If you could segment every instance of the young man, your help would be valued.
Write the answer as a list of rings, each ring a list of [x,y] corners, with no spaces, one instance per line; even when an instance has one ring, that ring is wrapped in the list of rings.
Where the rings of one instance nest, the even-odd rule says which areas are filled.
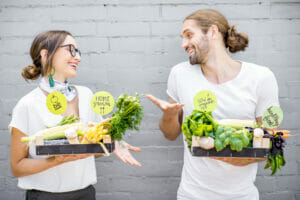
[[[271,106],[279,105],[278,100],[278,88],[276,80],[273,74],[268,68],[249,63],[234,60],[229,56],[227,48],[233,53],[245,49],[248,44],[248,39],[247,35],[237,32],[234,26],[230,27],[225,17],[220,13],[214,10],[199,10],[185,18],[182,29],[182,47],[189,55],[189,62],[183,62],[173,67],[169,76],[167,93],[169,97],[168,102],[158,99],[151,95],[146,96],[163,111],[163,115],[159,123],[161,129],[167,139],[171,140],[175,140],[181,132],[181,125],[183,120],[194,111],[193,100],[198,91],[207,90],[211,92],[216,96],[218,104],[213,113],[214,118],[219,119],[232,119],[255,120],[261,122],[261,118],[264,110]],[[177,200],[216,200],[220,199],[241,200],[255,200],[259,199],[259,195],[254,183],[257,171],[257,164],[255,160],[248,159],[228,158],[215,158],[193,157],[190,152],[184,140],[184,162],[181,181],[177,195]]]

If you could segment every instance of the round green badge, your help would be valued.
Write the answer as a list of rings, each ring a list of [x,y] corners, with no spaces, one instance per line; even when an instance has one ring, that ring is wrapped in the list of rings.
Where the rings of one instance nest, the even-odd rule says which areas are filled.
[[[279,127],[283,119],[283,113],[282,109],[278,106],[272,106],[270,107],[264,111],[262,118],[262,122],[265,127],[269,129],[273,129]]]
[[[47,96],[46,103],[47,107],[51,113],[58,115],[64,113],[67,107],[67,101],[64,95],[61,93],[57,91],[53,92],[52,92]]]
[[[114,100],[113,96],[109,93],[104,91],[100,91],[96,93],[95,93],[92,98],[91,101],[91,106],[93,111],[98,114],[103,115],[109,114],[113,109],[114,107]]]
[[[193,102],[194,104],[195,109],[203,111],[211,112],[215,109],[217,105],[217,101],[216,97],[213,93],[209,91],[204,90],[199,92],[198,92],[194,98]]]

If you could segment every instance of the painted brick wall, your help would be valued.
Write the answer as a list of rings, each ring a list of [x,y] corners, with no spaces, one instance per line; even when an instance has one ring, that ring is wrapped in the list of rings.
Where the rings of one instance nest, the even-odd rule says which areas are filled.
[[[180,31],[183,18],[190,13],[198,9],[211,8],[221,11],[229,20],[230,24],[238,24],[237,30],[248,34],[250,41],[247,51],[233,55],[234,58],[267,66],[276,74],[280,91],[280,102],[285,114],[282,128],[290,129],[295,134],[300,134],[299,120],[300,116],[300,68],[299,64],[300,46],[300,0],[268,0],[264,1],[250,0],[118,0],[22,0],[0,0],[0,137],[0,199],[7,200],[24,199],[24,192],[17,187],[17,179],[12,176],[9,165],[9,154],[10,136],[7,126],[10,120],[12,109],[18,100],[38,84],[35,82],[28,84],[23,80],[20,74],[22,68],[31,63],[29,52],[30,45],[35,35],[43,31],[53,29],[64,29],[70,31],[75,37],[83,53],[78,76],[72,83],[89,86],[93,91],[106,90],[116,96],[123,92],[151,93],[160,98],[166,99],[166,83],[170,68],[174,65],[187,59],[186,55],[180,47],[181,42]],[[97,199],[150,200],[154,199],[165,200],[175,200],[180,179],[183,157],[182,136],[173,142],[167,141],[159,130],[158,123],[161,114],[159,110],[144,98],[145,115],[140,133],[132,132],[127,141],[142,148],[143,153],[133,155],[143,163],[142,169],[125,165],[113,157],[97,159],[98,180],[97,187]],[[275,176],[269,176],[269,171],[262,170],[264,165],[260,163],[256,182],[262,200],[300,200],[300,194],[300,136],[289,139],[286,151],[287,165]]]

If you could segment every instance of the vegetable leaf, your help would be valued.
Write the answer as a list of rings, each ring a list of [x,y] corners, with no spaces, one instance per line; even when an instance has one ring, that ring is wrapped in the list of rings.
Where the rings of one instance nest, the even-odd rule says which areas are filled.
[[[126,94],[121,94],[123,95],[120,95],[116,103],[116,107],[118,107],[118,110],[114,112],[111,119],[106,125],[106,127],[110,127],[109,131],[108,132],[111,136],[113,140],[122,140],[123,135],[124,135],[126,130],[139,130],[139,126],[141,122],[143,115],[143,108],[140,103],[140,100],[138,94],[134,95],[136,96],[130,96]]]

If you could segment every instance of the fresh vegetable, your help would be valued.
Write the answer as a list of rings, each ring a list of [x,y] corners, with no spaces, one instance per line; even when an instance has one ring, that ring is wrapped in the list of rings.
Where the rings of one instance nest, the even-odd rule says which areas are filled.
[[[231,150],[240,152],[243,148],[255,146],[263,148],[270,148],[270,153],[264,169],[271,168],[271,175],[275,175],[276,171],[286,164],[283,149],[286,143],[284,138],[290,137],[289,131],[285,130],[268,130],[260,125],[260,124],[253,121],[243,120],[234,120],[230,119],[222,120],[214,120],[211,113],[197,110],[194,110],[192,114],[186,117],[181,127],[186,139],[189,149],[192,145],[192,141],[194,146],[199,146],[204,149],[209,150],[213,141],[216,151],[222,151],[225,147],[230,146]]]
[[[106,135],[107,137],[108,129],[104,128],[104,126],[110,119],[108,118],[99,123],[100,124],[93,125],[85,131],[84,137],[83,138],[81,142],[81,144],[96,143],[98,143],[105,138]]]
[[[90,124],[90,126],[85,132],[83,138],[82,136],[81,144],[99,144],[103,150],[106,156],[107,155],[108,157],[109,153],[107,149],[103,143],[103,140],[107,138],[107,137],[110,138],[110,137],[111,136],[107,135],[108,131],[108,129],[104,128],[105,124],[111,119],[109,118],[106,119],[95,125],[94,124]]]
[[[217,132],[216,130],[215,136],[216,134],[215,141],[215,145],[216,151],[220,151],[224,149],[226,146],[230,145],[231,150],[240,151],[245,147],[247,147],[249,143],[251,136],[250,132],[246,129],[245,128],[241,130],[237,130],[234,128],[227,126],[222,125],[218,125]]]
[[[264,168],[264,169],[271,168],[272,173],[270,174],[273,175],[277,172],[277,170],[281,168],[282,165],[283,167],[286,163],[284,156],[278,153],[277,152],[275,156],[271,155],[269,155],[268,159]]]
[[[287,138],[293,135],[287,134],[286,134],[282,136],[285,140]]]
[[[79,120],[79,117],[75,117],[72,113],[72,115],[63,117],[63,118],[57,125],[53,126],[53,127],[62,126],[67,124],[71,124],[74,123]],[[47,128],[51,128],[52,127],[47,127]]]
[[[255,128],[253,131],[253,147],[256,148],[262,148],[263,144],[263,142],[264,130],[260,128]],[[270,146],[269,144],[268,146]]]
[[[81,139],[81,144],[98,143],[104,151],[106,155],[109,155],[108,151],[104,144],[101,141],[107,137],[111,138],[107,134],[109,129],[105,129],[104,126],[110,119],[109,118],[105,120],[104,120],[98,124],[94,125],[88,125],[90,126],[87,130],[83,123],[77,123],[62,125],[55,127],[49,128],[38,132],[34,135],[29,137],[22,137],[21,141],[25,142],[34,141],[35,141],[37,136],[43,136],[43,140],[51,140],[64,139],[69,135],[68,139],[70,144],[77,144],[79,143],[77,136],[82,136]],[[71,123],[78,119],[75,118],[71,116],[72,117],[65,117],[60,123],[60,124]],[[73,137],[75,132],[75,137]],[[69,141],[71,140],[72,142]]]
[[[216,124],[221,125],[228,126],[236,129],[239,130],[244,128],[247,127],[257,128],[260,127],[259,123],[254,121],[248,120],[231,119],[223,119],[221,120],[216,120]]]
[[[108,129],[108,134],[111,135],[112,139],[115,140],[122,140],[123,134],[124,136],[126,130],[139,130],[139,126],[141,122],[143,115],[143,108],[140,103],[140,100],[138,94],[134,96],[130,96],[126,94],[122,94],[118,99],[116,103],[116,107],[118,107],[118,110],[114,112],[109,122],[106,123],[104,127]]]
[[[207,112],[196,110],[194,110],[192,114],[186,118],[182,125],[182,130],[185,136],[185,141],[186,139],[189,148],[191,147],[192,143],[192,136],[209,136],[213,138],[216,136],[214,136],[214,132],[216,129],[216,125],[212,116],[212,112]]]
[[[52,127],[46,127],[48,128],[40,131],[39,131],[33,135],[28,137],[22,137],[21,140],[23,142],[35,141],[35,137],[38,136],[43,136],[43,139],[46,140],[50,140],[61,139],[66,138],[64,131],[72,127],[76,128],[77,130],[85,128],[83,127],[85,126],[81,123],[74,123],[79,120],[79,118],[74,116],[72,113],[72,115],[63,117],[63,119],[56,125]],[[82,133],[80,134],[79,132],[79,135],[83,135]]]
[[[283,138],[287,138],[293,135],[289,134],[291,132],[287,130],[269,130],[268,132],[269,134],[274,136],[278,134],[282,135]]]
[[[64,131],[65,135],[68,140],[69,144],[80,144],[78,139],[77,128],[75,127],[70,127],[70,128]]]
[[[86,130],[84,125],[80,123],[73,123],[80,119],[73,115],[65,117],[54,127],[43,130],[40,131],[33,136],[27,137],[23,137],[22,140],[24,142],[35,141],[35,136],[43,136],[43,140],[47,140],[62,139],[66,138],[65,133],[66,130],[74,126],[79,137],[84,135],[84,139],[80,142],[84,144],[91,143],[99,143],[106,135],[110,135],[113,140],[121,140],[126,130],[130,129],[133,130],[133,129],[138,130],[143,116],[143,109],[140,103],[140,100],[137,94],[134,96],[130,96],[126,94],[122,94],[118,99],[116,103],[118,110],[113,113],[112,117],[105,120]]]
[[[45,140],[49,140],[66,138],[65,135],[64,131],[70,128],[71,127],[76,127],[78,131],[79,130],[82,130],[84,127],[85,126],[81,123],[72,123],[74,124],[69,124],[61,126],[54,127],[46,129],[44,129],[31,136],[27,137],[22,137],[21,140],[23,142],[35,141],[35,138],[38,136],[43,136],[44,141]],[[83,135],[80,131],[76,132],[80,135]]]
[[[283,137],[283,133],[279,131],[276,131],[276,134],[274,135],[268,133],[264,136],[267,137],[269,137],[271,140],[272,146],[270,152],[270,154],[266,163],[265,168],[266,169],[270,167],[272,172],[271,175],[274,175],[277,171],[279,169],[286,164],[286,161],[285,161],[283,148],[285,147],[286,143],[285,139]]]
[[[203,148],[201,149],[209,150],[213,148],[214,148],[215,144],[214,146],[214,139],[211,137],[201,136],[203,137],[198,137],[194,138],[198,143],[199,147]]]
[[[253,136],[256,137],[263,137],[264,136],[264,132],[263,129],[259,128],[255,128],[253,132]]]
[[[182,125],[182,130],[185,136],[185,140],[186,140],[189,148],[192,144],[192,136],[209,136],[215,140],[214,142],[216,150],[219,151],[223,150],[229,144],[232,150],[241,151],[243,147],[247,147],[249,145],[249,141],[252,139],[252,135],[248,130],[244,128],[245,124],[247,126],[257,127],[257,123],[252,121],[245,120],[218,120],[220,121],[214,120],[211,112],[200,111],[198,110],[194,110],[193,113],[186,118]]]

